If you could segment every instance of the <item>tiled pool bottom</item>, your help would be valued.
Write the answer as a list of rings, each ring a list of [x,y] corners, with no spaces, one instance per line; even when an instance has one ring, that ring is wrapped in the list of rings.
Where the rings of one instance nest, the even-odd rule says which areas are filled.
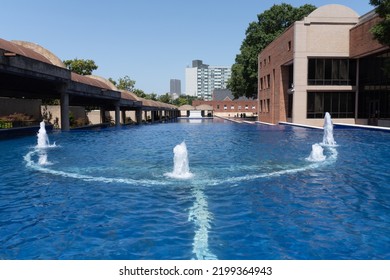
[[[313,144],[322,142],[323,130],[284,126],[250,125],[208,120],[204,122],[187,120],[176,123],[103,130],[98,132],[84,131],[49,134],[50,142],[56,143],[54,147],[36,150],[37,136],[0,141],[0,164],[2,172],[0,184],[0,259],[243,259],[390,259],[390,133],[355,129],[336,129],[333,134],[337,144],[334,151],[324,146],[325,160],[320,162],[307,161]],[[190,171],[195,175],[187,180],[173,179],[164,175],[173,169],[173,148],[184,140],[187,146]]]

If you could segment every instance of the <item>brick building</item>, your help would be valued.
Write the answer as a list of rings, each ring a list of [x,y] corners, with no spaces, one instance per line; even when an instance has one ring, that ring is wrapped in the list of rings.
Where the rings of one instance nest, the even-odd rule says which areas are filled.
[[[321,126],[325,112],[330,112],[335,122],[355,124],[376,124],[384,126],[390,126],[389,105],[389,81],[382,69],[385,61],[389,56],[389,48],[381,45],[374,40],[369,30],[380,19],[372,12],[360,18],[351,8],[340,5],[327,5],[317,9],[301,21],[297,21],[260,53],[258,58],[259,76],[258,98],[259,108],[259,120],[270,123],[289,122]]]
[[[241,97],[236,100],[230,90],[224,89],[215,89],[213,92],[213,97],[211,101],[198,100],[194,100],[192,103],[193,106],[198,106],[204,104],[212,106],[213,110],[215,116],[228,117],[239,117],[243,116],[250,117],[257,116],[257,109],[258,103],[256,99],[249,99],[245,97]]]

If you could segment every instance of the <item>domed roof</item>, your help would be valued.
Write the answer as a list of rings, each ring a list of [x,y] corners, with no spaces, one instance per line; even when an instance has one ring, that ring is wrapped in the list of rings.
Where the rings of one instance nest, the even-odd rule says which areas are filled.
[[[94,75],[89,75],[85,76],[96,80],[100,82],[105,84],[106,86],[106,88],[116,91],[118,91],[117,87],[111,82],[108,80],[102,77]]]
[[[124,90],[120,90],[121,94],[121,98],[126,99],[132,100],[135,101],[142,101],[140,97],[139,97],[135,94],[131,92]]]
[[[28,48],[0,38],[0,49],[2,49],[19,55],[23,56],[40,61],[45,63],[52,64],[52,62],[47,58],[43,55],[35,51],[30,48]]]
[[[195,107],[187,104],[185,105],[183,105],[179,107],[179,110],[183,111],[190,110],[195,110]]]
[[[67,68],[64,64],[58,57],[48,50],[39,45],[35,43],[28,42],[26,41],[13,40],[10,42],[31,50],[41,55],[51,62],[49,63],[62,68]]]
[[[112,88],[106,84],[106,83],[99,80],[91,77],[89,76],[85,76],[77,74],[78,73],[71,72],[71,80],[77,82],[100,88],[108,90],[112,90]]]
[[[305,18],[311,20],[312,19],[317,18],[317,19],[321,18],[328,19],[336,18],[341,19],[339,18],[352,19],[358,19],[359,15],[352,9],[346,6],[338,4],[328,4],[330,5],[325,5],[318,8],[311,13]]]

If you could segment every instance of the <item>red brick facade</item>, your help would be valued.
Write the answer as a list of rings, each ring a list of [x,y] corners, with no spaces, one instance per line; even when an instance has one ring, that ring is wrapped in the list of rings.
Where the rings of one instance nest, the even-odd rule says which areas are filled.
[[[381,119],[389,119],[390,113],[390,93],[373,91],[372,96],[357,87],[360,81],[365,81],[359,75],[355,75],[362,63],[369,63],[367,59],[377,60],[370,55],[389,56],[388,47],[382,45],[372,37],[371,28],[381,20],[374,11],[360,18],[355,12],[347,7],[339,5],[327,5],[318,9],[302,21],[296,22],[264,49],[258,56],[258,119],[263,122],[276,124],[280,122],[293,122],[318,126],[322,122],[322,118],[318,116],[325,110],[333,110],[332,112],[339,121],[347,123],[367,124],[366,116],[370,114],[370,108],[377,105],[381,114]],[[338,62],[349,58],[356,59],[347,62],[354,68],[349,69],[341,82],[337,80]],[[385,77],[379,72],[380,78],[371,76],[362,70],[358,74],[365,73],[365,79],[374,80],[383,87],[388,85]],[[316,109],[321,113],[314,116],[309,114],[313,109],[316,103]],[[336,100],[333,104],[325,100],[324,93],[328,99],[332,97]],[[329,63],[330,59],[337,62],[334,65]],[[341,106],[342,98],[348,102]],[[338,10],[334,17],[332,8]],[[328,60],[327,68],[322,60]],[[334,74],[336,78],[333,85],[332,81]],[[367,102],[371,102],[373,106],[369,107]],[[379,68],[381,62],[376,62]],[[382,120],[382,125],[387,125]],[[323,62],[317,64],[317,60]],[[335,72],[331,72],[334,66]],[[347,81],[346,76],[350,76]]]
[[[258,65],[259,81],[258,85],[259,121],[270,123],[276,123],[287,120],[287,110],[288,96],[287,91],[290,86],[289,83],[289,76],[288,65],[292,63],[294,50],[294,26],[292,26],[287,30],[262,51],[258,58]]]
[[[370,31],[373,26],[381,20],[376,14],[367,15],[368,18],[360,23],[350,30],[350,54],[351,58],[357,58],[379,52],[383,50],[388,49],[380,44],[373,36]]]
[[[217,115],[229,116],[233,117],[237,115],[240,116],[240,114],[246,114],[246,116],[250,116],[257,115],[257,108],[258,104],[257,100],[233,100],[211,101],[195,100],[192,102],[192,106],[198,106],[204,104],[212,106],[214,114]]]

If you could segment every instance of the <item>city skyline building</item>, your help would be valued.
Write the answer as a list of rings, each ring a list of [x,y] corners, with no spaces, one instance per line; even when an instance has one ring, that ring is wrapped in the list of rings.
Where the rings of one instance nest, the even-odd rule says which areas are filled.
[[[176,94],[181,95],[181,80],[179,79],[170,79],[170,94]]]
[[[191,96],[195,96],[201,99],[206,100],[212,100],[213,93],[214,89],[227,89],[227,83],[231,76],[231,66],[211,66],[207,64],[204,64],[202,60],[192,60],[192,67],[188,67],[185,69],[186,85],[186,94]]]
[[[170,94],[172,98],[173,99],[177,99],[181,94],[181,80],[179,79],[170,79]]]

